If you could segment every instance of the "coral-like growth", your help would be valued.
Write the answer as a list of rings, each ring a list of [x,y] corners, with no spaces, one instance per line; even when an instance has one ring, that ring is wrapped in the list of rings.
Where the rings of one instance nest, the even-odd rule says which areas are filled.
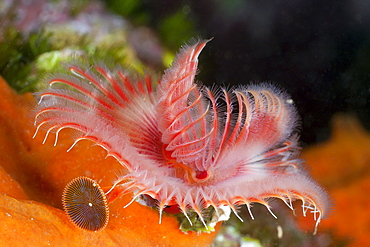
[[[246,205],[252,218],[251,203],[261,203],[273,214],[270,208],[269,198],[280,198],[292,209],[292,201],[296,199],[302,200],[303,213],[310,211],[314,214],[317,225],[329,208],[326,192],[302,169],[302,161],[297,158],[298,151],[296,126],[297,120],[296,110],[287,95],[272,85],[265,84],[239,87],[229,90],[218,88],[211,89],[194,83],[200,53],[208,41],[198,41],[183,47],[170,68],[166,70],[158,85],[151,75],[141,76],[137,73],[131,73],[121,68],[109,69],[101,63],[90,66],[75,64],[68,66],[72,75],[54,74],[47,81],[49,87],[46,91],[38,93],[40,98],[35,119],[36,133],[42,128],[47,130],[45,140],[51,132],[55,132],[55,145],[61,129],[72,128],[79,131],[74,137],[75,141],[69,150],[79,141],[85,139],[90,140],[107,150],[108,156],[113,156],[129,172],[117,179],[112,187],[122,194],[134,192],[133,201],[141,196],[148,196],[155,200],[161,218],[167,206],[176,206],[192,224],[188,212],[194,212],[207,229],[207,223],[203,211],[211,206],[216,210],[222,206],[228,206],[237,215],[238,205]]]
[[[326,185],[335,203],[335,210],[330,214],[330,218],[324,221],[322,225],[323,232],[330,232],[333,243],[332,246],[346,246],[350,247],[369,246],[370,242],[369,236],[370,232],[370,228],[367,227],[370,221],[370,215],[368,210],[370,206],[370,198],[367,196],[370,189],[370,134],[368,130],[364,128],[359,120],[354,116],[350,114],[337,113],[332,117],[331,130],[331,137],[326,141],[307,148],[302,152],[302,157],[306,159],[308,164],[315,164],[312,169],[312,173],[320,181]],[[301,218],[300,222],[303,229],[307,230],[312,222],[306,218]],[[354,219],[349,225],[348,222],[349,218]]]

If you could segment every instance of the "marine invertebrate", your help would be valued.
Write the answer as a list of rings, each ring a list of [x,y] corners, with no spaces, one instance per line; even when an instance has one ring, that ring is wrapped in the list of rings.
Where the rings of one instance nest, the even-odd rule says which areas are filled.
[[[34,126],[30,124],[30,107],[36,104],[34,96],[28,93],[22,95],[15,92],[0,76],[0,90],[1,94],[0,103],[1,112],[0,117],[0,148],[2,155],[0,162],[0,177],[2,185],[0,189],[0,218],[2,223],[0,230],[0,241],[2,246],[41,246],[45,245],[56,246],[66,245],[66,238],[69,246],[184,246],[195,246],[199,247],[210,246],[216,233],[198,235],[194,233],[184,234],[178,230],[178,225],[174,217],[164,217],[162,224],[158,224],[157,212],[150,208],[134,203],[130,205],[129,209],[123,208],[119,202],[125,203],[131,200],[132,194],[122,195],[114,204],[109,204],[110,215],[108,226],[98,234],[91,234],[69,223],[65,213],[59,209],[54,207],[60,203],[60,198],[66,184],[87,171],[91,171],[95,179],[101,183],[100,179],[105,177],[108,182],[115,177],[115,173],[106,173],[112,169],[116,170],[121,166],[111,157],[105,160],[103,155],[105,151],[98,146],[92,146],[89,141],[79,143],[70,153],[64,152],[71,143],[71,138],[59,138],[57,147],[53,147],[51,137],[44,146],[42,142],[44,136],[41,133],[33,139]],[[61,137],[72,130],[63,130]],[[112,215],[130,216],[124,219]],[[146,228],[141,222],[155,227]]]
[[[276,87],[266,84],[237,87],[231,90],[220,88],[210,89],[194,82],[199,54],[208,41],[197,41],[183,47],[170,68],[166,70],[158,85],[151,75],[142,76],[117,67],[110,71],[102,62],[89,67],[79,64],[73,64],[68,67],[72,75],[54,74],[47,81],[49,85],[47,90],[39,93],[40,98],[35,119],[36,135],[41,127],[47,129],[45,141],[51,131],[55,132],[55,145],[57,144],[59,132],[66,127],[78,130],[74,143],[68,150],[72,149],[77,142],[84,139],[90,140],[107,150],[107,155],[115,157],[128,172],[117,179],[109,192],[115,191],[111,199],[125,193],[134,192],[133,201],[141,196],[154,201],[161,217],[167,206],[174,206],[192,223],[189,214],[194,213],[207,229],[209,223],[205,221],[204,210],[212,207],[216,215],[219,207],[228,206],[237,215],[238,205],[246,205],[252,218],[251,203],[261,203],[274,215],[270,208],[268,198],[280,198],[292,209],[292,200],[301,199],[304,214],[309,210],[314,214],[317,225],[328,210],[327,196],[323,189],[303,170],[301,160],[297,159],[298,150],[296,125],[297,121],[296,111],[287,95]]]
[[[109,210],[107,204],[107,200],[104,191],[100,187],[97,182],[89,178],[83,177],[78,177],[70,182],[66,187],[63,194],[62,200],[64,209],[71,220],[74,223],[79,227],[83,229],[93,231],[97,231],[105,228],[108,223],[109,215]]]

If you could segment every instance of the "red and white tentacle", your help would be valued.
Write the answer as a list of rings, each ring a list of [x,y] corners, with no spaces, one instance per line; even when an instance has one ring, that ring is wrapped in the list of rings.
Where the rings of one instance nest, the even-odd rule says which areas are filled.
[[[312,207],[314,214],[319,213],[318,223],[328,208],[326,193],[310,178],[302,168],[301,161],[297,159],[298,149],[296,129],[297,121],[296,111],[287,95],[271,85],[264,84],[237,88],[233,90],[222,89],[215,91],[195,84],[193,80],[196,70],[197,58],[207,41],[199,41],[193,45],[184,47],[171,68],[166,73],[159,89],[158,115],[160,131],[163,135],[162,140],[167,146],[167,151],[172,151],[171,156],[179,162],[193,170],[207,171],[207,179],[197,186],[192,184],[185,184],[172,187],[176,182],[156,183],[152,192],[159,201],[159,210],[162,211],[164,206],[174,198],[182,211],[186,214],[186,209],[191,208],[197,212],[202,221],[201,208],[211,206],[229,205],[236,214],[235,204],[246,204],[249,209],[251,203],[256,202],[264,204],[273,215],[266,198],[275,197],[282,199],[291,208],[291,200],[296,199],[302,200],[305,211]],[[147,189],[138,193],[148,193]]]
[[[130,170],[134,169],[127,160],[126,153],[135,146],[154,158],[158,159],[158,153],[153,151],[151,147],[155,147],[160,139],[154,115],[154,103],[153,86],[156,82],[149,76],[143,77],[138,74],[130,73],[125,70],[118,68],[113,71],[109,70],[102,64],[98,64],[92,67],[85,67],[81,64],[74,64],[67,67],[73,75],[57,74],[52,75],[48,81],[48,89],[38,95],[40,99],[36,109],[35,124],[37,126],[35,136],[41,128],[47,130],[44,143],[50,132],[56,132],[55,143],[57,143],[58,133],[65,128],[70,128],[78,130],[80,134],[69,150],[79,141],[83,139],[91,140],[106,149],[109,155],[113,156]]]
[[[127,186],[125,191],[135,191],[134,199],[141,195],[148,195],[157,200],[160,216],[166,205],[177,204],[186,217],[189,209],[197,213],[204,225],[203,209],[209,207],[229,206],[237,216],[237,206],[245,204],[250,212],[252,203],[262,203],[272,213],[268,199],[272,197],[281,199],[292,209],[292,200],[298,199],[303,201],[303,211],[312,210],[318,223],[328,210],[327,194],[306,174],[297,158],[296,112],[287,95],[270,85],[263,84],[229,90],[224,89],[212,90],[194,83],[200,52],[208,41],[199,41],[191,45],[185,46],[177,56],[171,68],[167,69],[155,93],[152,78],[132,75],[121,69],[111,70],[100,64],[87,69],[80,65],[72,65],[68,68],[74,76],[53,75],[49,82],[49,88],[39,95],[40,99],[35,120],[37,128],[35,135],[42,128],[46,129],[46,138],[53,130],[56,134],[56,145],[58,133],[65,128],[73,128],[82,133],[76,139],[75,143],[83,139],[91,140],[106,149],[108,153],[129,169],[130,173],[119,178],[115,184]],[[189,171],[195,172],[196,176],[191,180],[186,177]],[[172,167],[173,163],[186,171],[182,172]]]

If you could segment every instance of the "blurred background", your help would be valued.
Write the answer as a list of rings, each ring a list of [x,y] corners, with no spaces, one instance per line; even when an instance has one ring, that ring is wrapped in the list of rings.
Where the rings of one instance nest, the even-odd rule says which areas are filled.
[[[369,115],[370,99],[370,2],[366,0],[342,0],[338,1],[304,0],[265,1],[255,0],[163,0],[159,1],[141,0],[74,1],[18,0],[2,0],[2,12],[7,14],[1,25],[3,29],[13,18],[24,35],[29,35],[51,25],[65,22],[69,18],[74,18],[82,12],[86,14],[112,12],[101,20],[112,23],[114,19],[117,27],[130,25],[129,43],[133,46],[141,60],[155,65],[154,69],[159,69],[161,62],[166,68],[169,64],[161,58],[163,47],[175,53],[184,42],[196,37],[213,38],[201,55],[198,79],[208,85],[215,83],[227,86],[255,82],[271,82],[286,89],[296,104],[302,120],[302,145],[323,141],[329,137],[328,123],[335,112],[349,112],[357,115],[366,126],[370,127]],[[32,62],[32,58],[27,51],[21,54],[23,62]],[[3,60],[0,70],[5,78],[9,77]],[[121,25],[118,16],[122,17],[128,23]],[[89,27],[80,25],[80,32]]]
[[[370,1],[360,0],[323,1],[319,0],[293,0],[281,1],[267,0],[263,1],[257,0],[198,0],[176,1],[169,0],[155,1],[128,1],[110,0],[106,4],[115,12],[130,17],[137,25],[146,25],[153,28],[163,43],[175,50],[185,41],[193,37],[214,38],[207,46],[201,56],[199,80],[206,84],[216,83],[224,85],[247,84],[251,82],[267,81],[276,83],[287,90],[295,102],[302,119],[302,140],[304,144],[322,141],[329,137],[328,122],[335,112],[350,112],[356,114],[366,126],[370,127],[369,115],[370,99]]]

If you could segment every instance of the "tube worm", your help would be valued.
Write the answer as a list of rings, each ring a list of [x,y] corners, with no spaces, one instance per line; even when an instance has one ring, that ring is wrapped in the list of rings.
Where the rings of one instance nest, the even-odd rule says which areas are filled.
[[[313,213],[317,225],[327,212],[329,207],[327,194],[303,168],[303,161],[297,158],[299,150],[297,124],[297,112],[289,96],[277,87],[267,84],[240,86],[228,90],[216,87],[208,88],[194,81],[197,70],[199,54],[206,44],[208,40],[197,40],[183,47],[177,55],[171,67],[167,69],[158,83],[152,75],[147,74],[143,75],[118,67],[110,69],[100,62],[89,67],[78,63],[69,65],[70,75],[62,74],[54,74],[47,80],[48,88],[38,94],[40,99],[37,107],[35,120],[36,134],[41,127],[47,130],[45,140],[51,132],[55,132],[55,145],[58,139],[58,133],[65,128],[77,129],[79,133],[70,149],[79,141],[83,139],[90,140],[104,148],[109,156],[113,156],[128,172],[115,181],[110,192],[116,197],[124,193],[133,192],[133,201],[140,197],[151,198],[159,213],[159,223],[164,211],[170,206],[174,206],[191,222],[189,214],[194,212],[207,229],[209,225],[205,217],[210,206],[217,215],[217,208],[228,206],[238,217],[238,207],[246,205],[252,218],[251,205],[255,203],[263,204],[274,217],[268,198],[279,198],[293,210],[292,200],[302,200],[303,213],[309,212]],[[65,194],[64,201],[79,201],[79,196],[87,209],[95,211],[95,204],[89,208],[89,201],[84,199],[89,195],[93,181],[81,179],[72,183]],[[74,198],[69,191],[81,188],[76,185],[83,181],[89,189]],[[90,228],[76,222],[81,218],[70,216],[75,223],[82,228],[95,230],[106,224],[104,219]],[[78,210],[73,205],[65,202],[67,213]],[[96,212],[100,215],[106,207],[97,205]],[[94,193],[101,192],[94,187]]]

